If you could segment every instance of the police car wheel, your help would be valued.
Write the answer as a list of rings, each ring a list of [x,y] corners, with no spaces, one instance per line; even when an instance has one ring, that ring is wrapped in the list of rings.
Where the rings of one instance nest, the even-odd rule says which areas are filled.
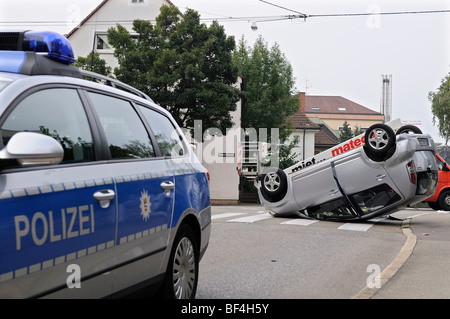
[[[192,299],[195,297],[198,280],[199,256],[199,252],[193,231],[187,224],[181,226],[175,239],[169,260],[166,273],[164,284],[162,288],[162,293],[163,297],[171,299]]]
[[[287,189],[287,179],[286,175],[283,170],[277,169],[276,171],[272,171],[265,174],[262,177],[261,193],[265,199],[271,202],[275,202],[281,200],[286,195]]]
[[[395,134],[391,127],[387,125],[383,124],[374,124],[366,131],[365,138],[365,142],[364,149],[367,156],[371,159],[375,161],[381,161],[385,160],[393,154],[393,150],[395,150],[395,143],[396,139]]]
[[[413,125],[406,125],[401,127],[397,130],[396,135],[403,134],[422,134],[422,131],[417,127]]]

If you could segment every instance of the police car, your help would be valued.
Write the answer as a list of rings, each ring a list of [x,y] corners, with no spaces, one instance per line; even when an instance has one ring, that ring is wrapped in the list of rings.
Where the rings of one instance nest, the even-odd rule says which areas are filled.
[[[148,96],[121,82],[79,70],[69,64],[75,61],[71,46],[66,38],[55,32],[0,32],[0,298],[69,297],[93,298],[110,296],[119,297],[148,286],[156,287],[165,296],[175,298],[191,298],[195,296],[198,278],[199,262],[208,245],[211,226],[208,174],[193,153],[180,129],[169,113],[154,103]],[[98,83],[83,79],[81,75],[97,77]]]

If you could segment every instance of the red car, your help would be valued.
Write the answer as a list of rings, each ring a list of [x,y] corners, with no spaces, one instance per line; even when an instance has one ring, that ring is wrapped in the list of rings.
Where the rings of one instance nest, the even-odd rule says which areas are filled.
[[[425,200],[431,208],[437,210],[441,210],[450,211],[450,166],[444,161],[442,157],[436,154],[436,161],[438,165],[439,171],[439,180],[437,188],[435,194],[431,197]]]

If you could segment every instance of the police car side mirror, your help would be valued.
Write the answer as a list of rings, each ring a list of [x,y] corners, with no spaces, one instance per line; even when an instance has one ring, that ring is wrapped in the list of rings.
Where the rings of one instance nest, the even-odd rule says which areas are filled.
[[[60,143],[51,137],[43,134],[32,132],[20,132],[13,135],[6,146],[0,151],[0,160],[4,159],[7,160],[16,159],[20,166],[46,165],[51,164],[57,164],[61,162],[64,155],[64,151]]]

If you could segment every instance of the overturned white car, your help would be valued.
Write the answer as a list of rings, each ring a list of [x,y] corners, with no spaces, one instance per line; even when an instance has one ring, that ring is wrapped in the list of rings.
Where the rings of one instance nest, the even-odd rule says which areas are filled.
[[[404,207],[420,202],[434,194],[438,179],[438,170],[435,158],[435,145],[430,135],[423,134],[416,126],[399,126],[400,121],[396,120],[386,124],[374,124],[363,134],[283,170],[272,168],[257,178],[258,195],[263,206],[275,216],[296,215],[301,217],[325,220],[363,220],[394,212]]]

